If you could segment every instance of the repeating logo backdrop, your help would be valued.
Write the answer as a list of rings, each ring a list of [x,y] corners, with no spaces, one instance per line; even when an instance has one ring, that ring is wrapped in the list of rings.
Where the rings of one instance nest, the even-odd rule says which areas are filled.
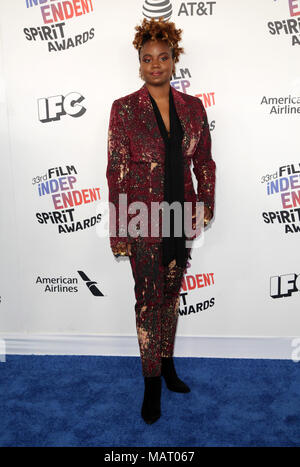
[[[212,151],[217,167],[215,216],[200,246],[192,251],[192,258],[182,284],[177,336],[293,336],[300,323],[299,291],[300,171],[298,142],[300,103],[300,2],[296,0],[240,0],[221,0],[204,2],[117,0],[112,4],[93,0],[52,1],[42,0],[0,0],[1,50],[0,60],[1,184],[1,230],[0,333],[135,336],[134,283],[128,258],[115,259],[110,249],[109,239],[98,234],[108,218],[104,207],[108,197],[106,177],[108,119],[113,100],[139,89],[143,83],[139,77],[137,52],[133,47],[134,27],[144,19],[164,15],[183,29],[182,44],[185,50],[178,63],[171,83],[176,89],[201,98],[206,109],[212,137]]]

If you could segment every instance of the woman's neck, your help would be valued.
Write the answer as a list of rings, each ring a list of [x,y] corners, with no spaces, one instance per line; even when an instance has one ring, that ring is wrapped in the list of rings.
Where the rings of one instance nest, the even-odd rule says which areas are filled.
[[[150,85],[147,83],[146,84],[146,88],[147,86],[149,92],[153,98],[157,101],[161,101],[164,100],[169,99],[170,85],[168,82],[160,86],[156,86]]]

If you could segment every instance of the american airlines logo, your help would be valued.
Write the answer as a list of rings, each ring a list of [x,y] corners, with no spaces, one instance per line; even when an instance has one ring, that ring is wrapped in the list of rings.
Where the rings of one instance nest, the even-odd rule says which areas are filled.
[[[41,287],[44,292],[49,293],[77,293],[79,290],[79,281],[78,277],[74,276],[65,276],[61,275],[56,277],[44,276],[37,276],[35,283]],[[78,270],[77,272],[90,293],[96,297],[103,297],[104,295],[97,285],[96,287],[97,281],[91,280],[84,271]]]
[[[82,279],[85,283],[90,292],[95,296],[103,296],[104,294],[100,291],[98,287],[96,286],[97,282],[95,281],[90,280],[88,276],[82,271],[78,271],[78,273]]]

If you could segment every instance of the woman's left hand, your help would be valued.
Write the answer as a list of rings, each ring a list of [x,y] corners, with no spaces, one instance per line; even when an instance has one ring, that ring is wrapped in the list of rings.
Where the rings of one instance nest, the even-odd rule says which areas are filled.
[[[196,216],[196,224],[195,229],[197,232],[201,227],[201,223],[203,219],[204,227],[206,227],[210,221],[212,217],[212,213],[210,209],[204,203],[204,211],[203,216],[204,214],[204,220],[201,216],[201,208],[197,208],[200,210],[198,211],[196,207],[196,212],[192,217],[194,220],[195,218]],[[198,214],[197,218],[196,215],[198,213]]]
[[[206,226],[210,221],[212,217],[212,213],[210,209],[209,207],[208,209],[208,207],[204,205],[204,225]]]

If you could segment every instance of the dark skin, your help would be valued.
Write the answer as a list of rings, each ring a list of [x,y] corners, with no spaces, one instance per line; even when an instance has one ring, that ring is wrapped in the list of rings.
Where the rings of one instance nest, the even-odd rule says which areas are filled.
[[[149,40],[141,47],[139,55],[141,76],[145,82],[150,94],[156,102],[159,109],[167,131],[170,132],[169,109],[169,100],[170,80],[175,72],[175,62],[172,56],[172,50],[166,41],[162,40],[157,40],[155,41]],[[204,219],[207,221],[211,220],[212,214],[209,208],[204,205]],[[196,226],[196,229],[200,228],[201,219],[198,215],[198,222]],[[176,264],[176,260],[173,260],[169,266],[172,267]],[[131,247],[128,243],[128,252],[131,256]]]
[[[151,95],[157,104],[168,132],[170,131],[169,112],[169,101],[170,79],[175,71],[175,64],[172,56],[172,52],[166,41],[160,40],[154,41],[148,40],[142,47],[140,51],[140,66],[141,74]],[[156,76],[152,73],[161,73]]]

